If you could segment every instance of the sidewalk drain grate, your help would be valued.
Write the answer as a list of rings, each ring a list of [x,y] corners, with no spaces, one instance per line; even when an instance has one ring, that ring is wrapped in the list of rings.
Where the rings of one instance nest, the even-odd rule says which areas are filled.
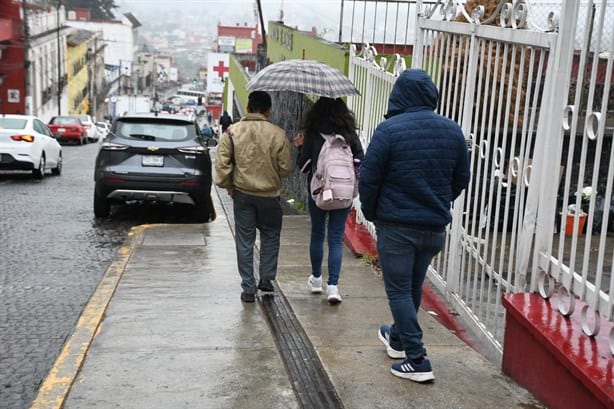
[[[308,409],[319,409],[323,408],[338,409],[343,409],[344,406],[337,393],[314,348],[287,300],[277,285],[273,283],[276,289],[275,295],[265,295],[259,298],[272,333],[301,408]],[[216,189],[225,213],[233,235],[235,226],[232,208],[232,199],[221,189]],[[255,249],[254,256],[255,263],[254,270],[258,276],[259,249]]]
[[[265,295],[260,299],[279,351],[287,370],[294,389],[302,408],[340,408],[344,407],[338,396],[334,387],[322,365],[311,342],[293,312],[287,300],[278,287],[275,296]]]

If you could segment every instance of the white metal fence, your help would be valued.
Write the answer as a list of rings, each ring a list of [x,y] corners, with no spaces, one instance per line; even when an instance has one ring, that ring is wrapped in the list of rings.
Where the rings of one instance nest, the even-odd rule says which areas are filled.
[[[587,336],[598,334],[601,320],[614,320],[614,281],[612,275],[614,236],[613,188],[614,180],[614,124],[607,121],[614,107],[610,93],[614,56],[614,35],[607,25],[614,8],[610,1],[587,1],[563,0],[549,13],[545,24],[539,27],[533,23],[531,1],[500,1],[494,11],[481,8],[465,11],[461,0],[448,0],[425,6],[417,1],[416,32],[411,65],[428,71],[440,90],[439,113],[457,121],[465,133],[471,155],[472,179],[469,188],[453,205],[453,221],[448,230],[446,248],[431,264],[429,279],[447,298],[480,338],[489,340],[492,355],[501,358],[505,314],[500,299],[504,292],[535,291],[546,297],[557,296],[562,314],[574,314],[574,299],[580,299],[590,306],[581,311]],[[387,107],[387,99],[397,75],[405,68],[405,60],[397,55],[387,61],[378,57],[375,48],[364,45],[359,55],[352,51],[349,74],[363,96],[350,98],[348,102],[360,125],[362,142],[367,147],[374,129],[382,120]],[[373,226],[363,218],[357,205],[357,221],[364,224],[375,237]],[[612,351],[614,355],[614,331],[610,336]],[[584,47],[576,48],[579,37]]]

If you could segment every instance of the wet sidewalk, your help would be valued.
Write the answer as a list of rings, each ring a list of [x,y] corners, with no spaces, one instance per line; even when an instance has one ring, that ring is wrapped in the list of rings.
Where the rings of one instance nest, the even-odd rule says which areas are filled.
[[[222,199],[214,196],[218,218],[210,224],[152,225],[134,228],[94,294],[60,356],[40,389],[32,408],[342,408],[485,408],[540,407],[531,395],[502,374],[500,370],[460,340],[425,311],[419,313],[436,381],[422,385],[390,375],[391,361],[377,337],[379,325],[391,322],[382,280],[377,271],[346,249],[339,286],[344,301],[335,307],[327,304],[325,295],[312,295],[307,288],[309,220],[306,215],[284,217],[276,291],[274,297],[258,297],[256,303],[246,304],[240,301],[240,280],[236,268],[232,222],[228,201],[221,191]]]

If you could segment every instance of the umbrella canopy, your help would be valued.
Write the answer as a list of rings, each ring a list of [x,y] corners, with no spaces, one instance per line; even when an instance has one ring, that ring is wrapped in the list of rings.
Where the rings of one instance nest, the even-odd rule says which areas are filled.
[[[326,64],[312,60],[293,59],[279,62],[267,66],[252,77],[246,86],[247,90],[254,91],[290,91],[332,98],[338,98],[343,96],[360,95],[353,83],[339,70]]]

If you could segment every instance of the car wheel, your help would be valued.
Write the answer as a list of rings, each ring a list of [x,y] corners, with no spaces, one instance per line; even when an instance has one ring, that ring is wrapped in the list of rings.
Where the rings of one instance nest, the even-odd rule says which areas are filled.
[[[37,169],[33,169],[32,171],[34,178],[39,179],[43,179],[45,174],[45,158],[44,154],[42,154],[40,159],[39,166]]]
[[[94,195],[94,213],[95,217],[99,218],[103,218],[108,217],[110,213],[110,209],[111,205],[110,200],[102,196],[95,192]]]
[[[215,220],[216,214],[214,206],[210,195],[206,195],[195,201],[194,216],[197,221],[203,223]]]
[[[51,170],[53,176],[58,176],[61,174],[62,170],[62,157],[61,152],[58,157],[57,166]]]

